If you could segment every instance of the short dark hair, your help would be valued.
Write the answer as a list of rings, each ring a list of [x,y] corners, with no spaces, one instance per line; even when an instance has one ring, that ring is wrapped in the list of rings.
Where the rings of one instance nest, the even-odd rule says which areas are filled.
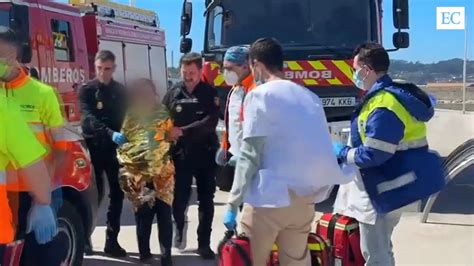
[[[7,43],[12,46],[16,48],[17,54],[17,59],[21,58],[21,42],[18,37],[15,31],[8,27],[2,26],[0,26],[0,41]]]
[[[383,46],[377,43],[366,43],[357,47],[354,52],[354,57],[358,55],[361,62],[367,65],[371,68],[376,72],[387,72],[390,65],[390,61],[389,56],[387,52]]]
[[[277,40],[273,38],[260,38],[252,44],[249,50],[249,57],[250,61],[256,60],[260,62],[266,66],[269,71],[283,71],[283,51],[281,46]]]
[[[180,67],[183,65],[189,65],[194,64],[200,69],[202,69],[203,65],[203,59],[200,53],[192,52],[191,53],[187,53],[182,56],[180,60]]]
[[[101,50],[99,51],[98,51],[95,57],[95,61],[99,60],[99,61],[103,62],[107,61],[111,61],[115,63],[115,61],[116,57],[115,57],[114,53],[108,50]]]

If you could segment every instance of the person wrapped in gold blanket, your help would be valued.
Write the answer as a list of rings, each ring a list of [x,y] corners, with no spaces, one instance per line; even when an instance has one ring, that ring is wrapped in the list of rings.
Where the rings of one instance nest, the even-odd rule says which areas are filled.
[[[152,81],[147,79],[140,79],[131,83],[129,87],[130,102],[127,114],[121,131],[126,137],[128,142],[119,147],[117,154],[121,166],[119,183],[127,198],[132,202],[135,213],[138,243],[140,255],[140,259],[144,262],[152,259],[149,244],[152,223],[156,214],[158,220],[159,240],[161,248],[161,265],[171,265],[171,253],[172,231],[171,206],[173,201],[174,183],[174,168],[170,155],[171,144],[179,137],[179,133],[173,130],[173,124],[165,106],[161,104]]]

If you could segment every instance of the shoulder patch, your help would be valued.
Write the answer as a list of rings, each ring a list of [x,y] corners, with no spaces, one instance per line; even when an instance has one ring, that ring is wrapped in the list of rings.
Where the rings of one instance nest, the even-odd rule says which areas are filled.
[[[214,102],[216,106],[220,106],[220,98],[217,96],[214,97]]]

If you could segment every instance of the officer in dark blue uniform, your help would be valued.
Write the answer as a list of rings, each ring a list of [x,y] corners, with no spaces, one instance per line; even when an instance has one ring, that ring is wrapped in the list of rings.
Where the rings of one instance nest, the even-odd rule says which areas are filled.
[[[97,53],[95,60],[96,78],[83,85],[79,92],[79,102],[81,110],[81,123],[83,134],[91,155],[91,159],[94,167],[96,182],[99,194],[99,200],[102,201],[105,191],[104,187],[103,172],[107,176],[109,188],[109,206],[107,214],[106,242],[103,252],[114,257],[122,257],[126,256],[126,252],[119,244],[117,239],[120,229],[120,220],[122,211],[124,195],[120,188],[118,180],[119,164],[117,158],[116,151],[117,147],[127,142],[126,138],[120,132],[126,111],[126,90],[121,84],[113,80],[113,74],[116,66],[114,54],[110,51],[102,50]],[[86,245],[86,253],[91,254],[92,252],[90,240]]]
[[[193,176],[196,180],[199,204],[198,248],[198,254],[205,259],[214,259],[215,254],[210,247],[210,238],[214,213],[215,173],[216,167],[214,159],[218,146],[216,131],[219,112],[219,100],[216,89],[201,81],[202,65],[202,57],[196,53],[191,53],[183,56],[180,61],[181,69],[181,74],[183,81],[171,88],[165,96],[163,102],[168,108],[174,121],[175,129],[181,137],[177,141],[172,150],[172,154],[176,171],[175,177],[176,181],[173,206],[173,213],[175,224],[175,230],[174,247],[184,249],[186,245],[186,212],[189,202]]]

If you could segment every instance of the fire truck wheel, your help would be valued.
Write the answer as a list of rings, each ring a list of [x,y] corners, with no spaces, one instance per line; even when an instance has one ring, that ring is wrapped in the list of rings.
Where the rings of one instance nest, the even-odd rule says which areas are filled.
[[[57,238],[60,238],[65,246],[64,250],[66,255],[63,260],[65,266],[66,265],[78,266],[82,265],[85,243],[85,234],[82,219],[74,205],[67,201],[65,201],[59,211],[58,216],[58,233]]]

